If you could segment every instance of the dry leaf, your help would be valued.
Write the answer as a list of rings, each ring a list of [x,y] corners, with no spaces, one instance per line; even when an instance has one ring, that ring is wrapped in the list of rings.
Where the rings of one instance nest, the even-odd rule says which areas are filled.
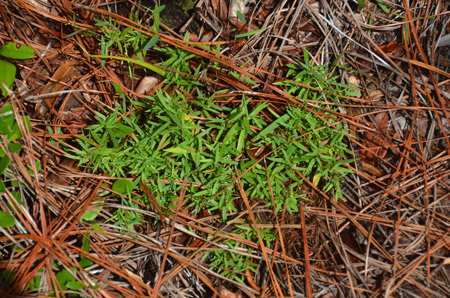
[[[382,138],[379,134],[366,130],[364,133],[364,135],[367,146],[370,150],[365,153],[367,158],[375,158],[376,156],[379,158],[384,158],[388,150],[384,149],[389,147],[389,143]],[[378,113],[374,118],[379,129],[382,134],[386,133],[387,124],[389,119],[388,115],[385,111],[384,113]],[[373,127],[373,125],[370,126]]]
[[[348,80],[349,84],[354,85],[352,86],[360,87],[361,85],[361,80],[354,75],[352,75],[352,74],[348,76]]]
[[[211,5],[214,9],[215,10],[217,11],[218,10],[219,0],[210,0],[210,3]]]
[[[200,41],[203,42],[208,42],[212,40],[214,36],[213,35],[212,31],[208,31],[210,32],[205,33],[202,37]]]
[[[363,169],[365,172],[378,177],[384,176],[384,173],[381,171],[376,167],[368,163],[363,160],[361,160],[362,165]]]
[[[247,25],[246,27],[247,23],[245,23],[239,19],[235,18],[231,18],[230,21],[230,23],[236,26],[238,30],[239,33],[246,33],[252,31],[254,31],[260,29],[256,24],[252,23],[250,23],[248,27]],[[244,28],[245,26],[245,30],[243,30]]]
[[[344,229],[340,234],[342,240],[344,244],[354,251],[360,254],[364,253],[359,244],[355,238],[352,234],[349,229]],[[360,260],[351,254],[352,253],[347,252],[348,257],[351,262],[356,263]],[[357,270],[362,270],[362,267],[357,267]]]
[[[194,33],[190,33],[189,36],[189,41],[192,42],[197,42],[199,41],[198,36],[198,35]]]
[[[217,288],[217,289],[219,293],[220,297],[225,298],[244,298],[244,296],[240,293],[233,292],[223,286],[221,286]]]
[[[249,269],[246,269],[245,272],[246,279],[249,285],[255,290],[259,292],[261,292],[261,288],[256,284]]]
[[[60,176],[60,173],[53,173],[53,172],[49,174],[48,173],[47,180],[48,181],[55,184],[64,185],[68,185],[70,182],[70,178]],[[63,158],[58,164],[59,169],[68,168],[74,168],[75,166],[75,160],[68,158]]]
[[[221,0],[221,3],[219,13],[219,18],[221,21],[225,21],[227,19],[228,13],[228,9],[226,3],[225,4],[224,0]]]
[[[55,72],[52,77],[52,78],[43,89],[42,94],[44,95],[46,94],[58,92],[64,89],[63,83],[67,82],[69,78],[72,73],[74,62],[70,61],[60,66]],[[36,113],[38,117],[43,118],[47,113],[49,109],[53,106],[55,102],[59,97],[59,95],[55,96],[52,96],[48,98],[44,98],[44,102],[38,103],[36,106]]]
[[[274,0],[262,0],[262,5],[267,6],[271,6],[273,4]]]
[[[369,92],[368,97],[373,101],[380,101],[382,99],[383,95],[384,95],[382,91],[378,90],[374,90]]]
[[[397,42],[393,41],[386,44],[381,45],[379,46],[380,50],[387,54],[395,57],[399,57],[403,56],[405,52],[403,47],[398,44]],[[381,55],[381,53],[377,50],[374,51],[379,55]]]
[[[144,94],[151,90],[159,83],[159,79],[153,76],[145,76],[141,81],[135,91],[138,94]]]
[[[437,53],[437,54],[434,58],[434,64],[439,64],[439,66],[448,67],[450,67],[450,62],[449,58],[439,53]]]
[[[381,132],[384,133],[386,132],[387,124],[389,119],[388,117],[388,113],[386,112],[382,112],[384,113],[379,113],[373,118],[375,119],[378,126]]]

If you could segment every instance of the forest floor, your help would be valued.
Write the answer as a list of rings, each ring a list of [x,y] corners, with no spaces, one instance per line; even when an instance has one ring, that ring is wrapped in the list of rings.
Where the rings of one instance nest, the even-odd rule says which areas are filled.
[[[334,297],[450,297],[450,123],[450,1],[319,0],[219,0],[137,1],[0,0],[0,79],[1,85],[0,130],[0,297]]]

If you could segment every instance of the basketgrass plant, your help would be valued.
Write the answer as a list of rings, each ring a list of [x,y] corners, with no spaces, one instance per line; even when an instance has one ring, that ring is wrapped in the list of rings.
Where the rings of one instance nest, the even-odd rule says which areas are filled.
[[[199,81],[195,80],[204,69],[200,66],[193,70],[188,61],[194,58],[201,61],[200,57],[181,49],[155,44],[153,50],[159,51],[166,59],[159,64],[176,72],[165,72],[165,81],[149,96],[144,96],[145,100],[134,100],[123,95],[112,113],[99,111],[96,117],[97,124],[86,129],[78,139],[79,149],[72,151],[71,157],[96,172],[100,171],[116,178],[134,178],[127,181],[127,197],[122,200],[123,205],[138,207],[130,198],[149,205],[151,201],[145,195],[131,197],[131,190],[138,190],[139,183],[145,183],[156,199],[159,208],[170,215],[175,209],[173,202],[178,200],[181,189],[185,186],[184,206],[194,214],[202,210],[219,215],[224,222],[228,216],[241,211],[237,202],[241,196],[234,184],[238,175],[247,197],[279,212],[285,208],[290,213],[299,211],[299,200],[306,199],[302,194],[303,177],[307,177],[326,192],[332,192],[337,201],[342,195],[340,183],[343,176],[350,172],[344,165],[351,162],[351,151],[346,149],[344,127],[332,113],[336,108],[325,104],[329,102],[337,102],[339,95],[354,95],[354,88],[338,82],[338,77],[332,77],[324,66],[312,66],[306,51],[304,61],[294,65],[288,65],[287,80],[276,83],[303,102],[307,99],[325,102],[314,107],[302,105],[275,106],[271,103],[243,95],[239,98],[224,104],[228,90],[211,92]],[[215,251],[205,254],[204,259],[209,259],[214,270],[230,278],[243,282],[242,275],[245,270],[255,268],[248,258],[230,251]],[[116,225],[127,226],[132,232],[133,226],[142,222],[142,215],[118,210],[112,219]],[[268,244],[277,236],[269,229],[263,233]],[[234,249],[245,246],[238,242],[227,240],[225,244]],[[233,270],[225,270],[232,260],[237,267]],[[301,82],[318,89],[305,88],[294,82]],[[243,229],[236,228],[235,233],[240,234]],[[219,67],[216,62],[207,67]],[[257,234],[246,231],[247,236]],[[135,45],[145,44],[138,41]],[[125,44],[132,44],[125,39]]]
[[[166,88],[157,88],[152,96],[145,96],[146,100],[133,101],[125,98],[121,104],[117,104],[113,113],[99,113],[96,118],[98,123],[88,128],[78,140],[80,148],[74,151],[72,157],[96,171],[100,170],[112,177],[135,178],[133,188],[141,181],[145,183],[156,198],[159,205],[169,213],[176,208],[171,203],[178,200],[182,182],[188,184],[184,205],[195,214],[204,209],[211,213],[220,214],[224,221],[228,215],[240,211],[236,202],[240,197],[238,192],[233,186],[234,176],[247,172],[240,178],[248,198],[261,202],[278,212],[285,208],[290,213],[299,211],[299,200],[303,199],[301,188],[303,181],[296,173],[298,171],[319,185],[321,180],[324,192],[333,191],[336,199],[342,196],[340,181],[349,170],[343,164],[350,162],[346,157],[352,153],[346,149],[344,125],[318,107],[322,114],[319,118],[313,111],[302,106],[287,105],[283,113],[276,112],[267,101],[252,102],[252,98],[242,96],[239,104],[222,104],[215,100],[216,94],[227,92],[207,93],[200,83],[188,77],[177,74],[166,78]],[[336,78],[324,79],[323,68],[311,68],[298,73],[294,66],[290,66],[293,79],[306,81],[334,94],[348,94],[350,87],[336,83]],[[324,96],[320,92],[301,89],[287,81],[279,84],[286,86],[289,92],[297,96],[306,95],[317,100]],[[139,215],[123,214],[118,209],[114,217],[119,223],[128,227],[141,222]],[[171,97],[167,91],[172,85],[176,86]],[[218,270],[223,273],[241,280],[227,271]],[[170,63],[164,62],[165,67],[173,67]],[[256,156],[250,152],[259,151],[260,155]],[[143,203],[150,204],[144,195]],[[172,63],[178,63],[180,59],[172,59]],[[217,255],[212,262],[217,266]]]

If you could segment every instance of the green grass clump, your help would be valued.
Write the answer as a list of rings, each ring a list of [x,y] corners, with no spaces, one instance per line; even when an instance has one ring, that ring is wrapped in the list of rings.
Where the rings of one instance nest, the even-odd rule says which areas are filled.
[[[138,208],[131,198],[150,205],[149,197],[132,196],[131,191],[137,189],[140,182],[145,183],[156,198],[159,207],[169,214],[176,208],[171,203],[179,199],[182,184],[187,185],[183,205],[195,214],[203,209],[218,215],[224,220],[233,213],[241,211],[236,201],[242,197],[235,185],[238,175],[249,200],[255,200],[278,212],[285,208],[290,213],[299,212],[299,200],[304,199],[301,189],[303,182],[302,176],[306,177],[326,192],[332,192],[336,200],[342,197],[340,183],[343,176],[350,172],[344,165],[352,161],[346,157],[353,154],[345,146],[345,126],[333,116],[335,108],[325,103],[338,101],[338,95],[353,95],[352,87],[341,84],[322,66],[311,66],[305,51],[305,61],[295,65],[289,65],[288,80],[277,83],[288,92],[298,98],[325,102],[314,107],[302,105],[273,106],[271,102],[252,99],[243,95],[239,102],[227,103],[223,96],[229,91],[208,92],[201,82],[181,73],[186,73],[198,77],[203,69],[199,68],[193,71],[189,64],[190,59],[202,60],[195,55],[184,50],[152,44],[153,50],[160,52],[165,59],[159,65],[177,72],[165,71],[164,88],[156,88],[152,96],[145,96],[145,100],[133,100],[123,95],[112,113],[105,112],[96,114],[97,124],[86,129],[78,139],[79,148],[72,151],[71,157],[96,171],[100,171],[112,177],[133,179],[124,184],[126,191],[120,192],[129,195],[121,201],[126,206]],[[255,268],[249,259],[232,250],[245,247],[232,239],[224,242],[231,250],[207,252],[204,258],[209,258],[212,268],[224,276],[243,282],[242,274],[245,270]],[[142,216],[138,213],[118,209],[111,220],[117,225],[125,226],[133,230],[133,226],[142,222]],[[268,229],[264,233],[267,247],[277,237]],[[244,233],[248,241],[257,239],[254,229]],[[293,82],[301,82],[326,92],[319,91],[300,86]],[[145,42],[137,41],[132,48],[139,49]],[[237,235],[243,232],[242,228],[238,228],[233,232]],[[132,45],[130,40],[120,40],[125,45]],[[220,93],[221,101],[215,99]],[[214,62],[211,67],[219,67]],[[108,42],[106,48],[113,45]]]
[[[172,208],[170,202],[178,199],[178,193],[181,189],[180,183],[185,180],[190,186],[186,193],[186,203],[196,211],[206,207],[210,212],[219,211],[226,219],[226,214],[238,211],[232,202],[240,196],[233,187],[223,190],[236,179],[232,177],[253,168],[240,179],[249,198],[267,201],[267,207],[275,207],[276,211],[280,211],[285,203],[289,212],[298,211],[298,202],[302,180],[293,171],[300,171],[304,176],[326,181],[325,192],[334,188],[337,198],[341,194],[339,183],[341,176],[349,171],[342,164],[350,162],[344,157],[349,151],[345,148],[343,125],[339,124],[328,128],[328,123],[300,107],[288,106],[284,115],[277,114],[267,102],[251,103],[250,99],[243,97],[239,106],[233,108],[216,104],[213,95],[206,96],[196,87],[195,100],[188,100],[183,92],[175,91],[172,97],[162,90],[155,90],[155,96],[147,96],[148,102],[132,102],[133,108],[122,105],[116,107],[116,111],[106,116],[99,114],[96,118],[99,123],[88,128],[85,135],[79,138],[80,149],[71,157],[79,159],[82,164],[89,162],[92,168],[107,173],[112,177],[129,177],[133,175],[146,182],[161,206]],[[263,162],[249,155],[250,148],[265,148],[265,152],[273,151]],[[263,112],[272,115],[273,121],[269,124],[261,116]],[[276,205],[272,206],[271,192]],[[334,122],[333,118],[328,118],[327,122]]]

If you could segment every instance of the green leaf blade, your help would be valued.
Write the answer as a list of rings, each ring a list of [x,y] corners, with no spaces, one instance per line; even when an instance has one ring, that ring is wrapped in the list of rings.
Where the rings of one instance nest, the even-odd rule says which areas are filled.
[[[131,192],[134,188],[134,184],[131,180],[123,179],[119,179],[117,180],[116,180],[112,187],[112,190],[121,194],[130,194]]]
[[[30,47],[26,45],[23,45],[12,42],[8,42],[0,48],[0,55],[7,58],[16,59],[20,59],[22,60],[31,58],[35,55],[34,50]]]
[[[16,73],[16,68],[13,64],[3,60],[0,60],[0,69],[2,70],[0,73],[0,88],[2,92],[3,96],[7,96],[8,94],[5,88],[3,88],[2,83],[2,81],[6,85],[8,89],[12,89],[13,86]]]
[[[11,215],[10,214],[0,210],[0,225],[2,228],[6,228],[11,227],[15,225],[15,218]]]

